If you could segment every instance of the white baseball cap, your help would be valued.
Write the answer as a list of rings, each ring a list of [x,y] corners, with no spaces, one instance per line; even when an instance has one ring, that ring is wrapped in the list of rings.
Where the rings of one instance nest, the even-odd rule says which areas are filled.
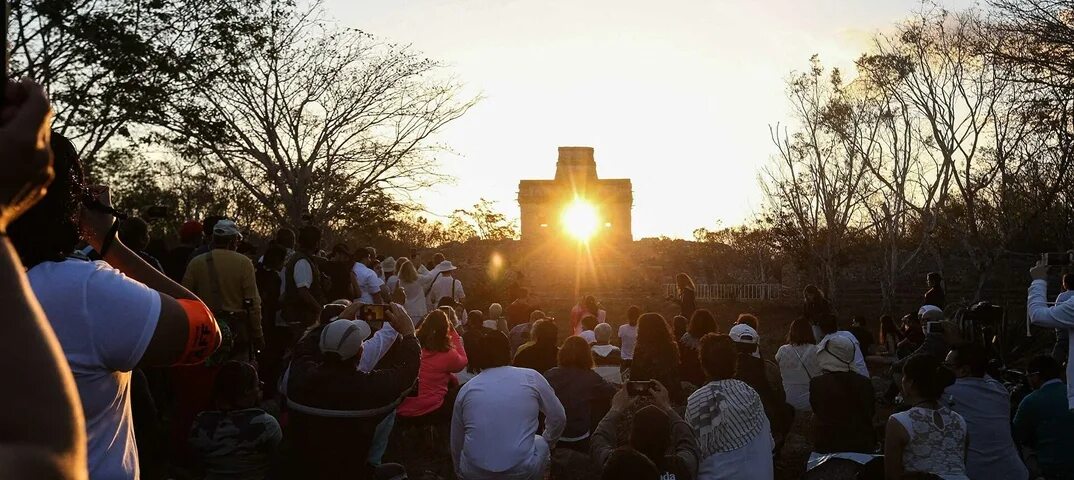
[[[729,332],[729,336],[733,342],[748,344],[759,344],[759,335],[753,328],[745,324],[737,324],[732,327]]]
[[[337,319],[327,324],[321,332],[319,346],[322,353],[334,353],[345,360],[355,356],[359,351],[363,342],[371,335],[371,328],[366,321],[358,320],[341,320]]]
[[[241,233],[237,225],[234,221],[226,219],[220,219],[213,227],[213,232],[214,236],[229,237],[237,236],[241,237]]]
[[[945,316],[943,310],[936,306],[932,305],[924,305],[919,309],[918,314],[921,321],[943,321]]]

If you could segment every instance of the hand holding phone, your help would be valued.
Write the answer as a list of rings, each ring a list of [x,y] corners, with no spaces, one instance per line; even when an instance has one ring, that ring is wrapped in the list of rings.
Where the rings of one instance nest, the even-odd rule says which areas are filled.
[[[644,381],[630,381],[626,383],[626,390],[629,396],[637,396],[650,395],[654,387],[654,381],[650,380]]]

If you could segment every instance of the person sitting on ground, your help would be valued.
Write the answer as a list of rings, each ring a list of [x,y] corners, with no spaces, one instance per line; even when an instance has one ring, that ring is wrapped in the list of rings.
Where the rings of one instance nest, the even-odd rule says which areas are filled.
[[[680,339],[687,333],[689,321],[687,317],[680,315],[675,315],[668,324],[668,327],[671,332],[673,339]]]
[[[1068,406],[1062,366],[1052,357],[1043,355],[1032,358],[1027,365],[1027,380],[1034,391],[1024,398],[1019,405],[1013,421],[1013,432],[1015,441],[1020,445],[1033,451],[1042,478],[1049,479],[1067,479],[1074,478],[1074,436],[1074,414]]]
[[[566,339],[558,354],[558,366],[548,370],[544,374],[564,408],[566,415],[566,425],[557,447],[569,448],[582,452],[588,452],[591,421],[591,411],[595,405],[606,404],[616,392],[615,386],[609,383],[593,370],[593,360],[588,343],[579,336],[573,336]]]
[[[5,79],[7,96],[0,112],[0,259],[0,304],[5,309],[0,334],[8,342],[0,354],[0,361],[11,368],[12,374],[5,379],[5,393],[0,411],[0,431],[4,432],[0,445],[0,472],[9,479],[62,479],[81,480],[87,478],[86,435],[74,378],[66,360],[57,345],[61,345],[31,290],[23,264],[7,235],[9,225],[43,199],[54,175],[60,172],[58,167],[54,170],[49,128],[52,112],[43,88],[28,78],[19,82]],[[129,447],[125,442],[115,446],[121,449]]]
[[[699,356],[700,338],[709,333],[719,333],[714,317],[708,309],[698,309],[694,312],[687,329],[687,333],[678,339],[679,355],[679,369],[681,380],[690,383],[696,387],[705,383],[705,375],[700,365]]]
[[[593,295],[587,295],[577,304],[572,309],[570,313],[571,329],[571,335],[579,335],[583,330],[582,319],[587,315],[591,315],[596,317],[598,323],[605,323],[607,313]]]
[[[530,369],[508,366],[510,359],[509,343],[506,336],[496,331],[487,331],[478,341],[477,351],[469,357],[471,364],[479,373],[461,388],[454,405],[450,440],[451,456],[457,477],[469,480],[524,478],[544,478],[552,449],[562,434],[566,421],[565,411],[548,382],[541,374]],[[538,435],[539,417],[544,414],[544,432]]]
[[[803,412],[811,411],[810,398],[810,388],[811,380],[821,374],[817,359],[817,353],[811,327],[806,317],[800,317],[791,323],[788,332],[785,345],[781,346],[775,355],[781,374],[782,383],[788,402],[796,411]]]
[[[839,330],[837,318],[833,315],[829,315],[820,319],[817,325],[823,335],[821,339],[817,344],[817,348],[818,352],[824,350],[825,345],[830,339],[838,336],[846,338],[853,342],[855,349],[854,355],[852,361],[852,370],[866,378],[870,377],[867,365],[864,360],[864,356],[856,337],[850,332],[843,330]]]
[[[461,337],[450,324],[444,312],[436,310],[427,315],[416,334],[421,348],[421,364],[418,375],[417,396],[407,397],[398,408],[397,413],[399,417],[413,421],[447,424],[450,419],[458,383],[453,373],[465,368],[468,360]],[[478,329],[472,333],[481,334]]]
[[[873,422],[875,407],[875,396],[870,380],[852,371],[854,343],[846,337],[835,336],[815,355],[821,374],[812,378],[809,385],[809,399],[813,413],[814,452],[822,453],[853,452],[862,453],[874,453],[878,445]]]
[[[941,359],[946,358],[951,346],[961,341],[958,326],[953,322],[945,320],[944,312],[938,308],[927,304],[919,310],[919,316],[922,326],[922,332],[924,332],[924,339],[918,348],[893,364],[893,368],[897,371],[902,369],[908,359],[916,355],[929,355]]]
[[[578,335],[591,345],[596,342],[594,330],[598,324],[596,316],[590,315],[585,315],[582,319],[582,331]]]
[[[557,365],[558,350],[557,346],[558,328],[553,321],[545,319],[536,321],[533,326],[532,333],[533,340],[520,347],[513,360],[512,364],[517,367],[533,369],[539,373],[543,373]]]
[[[973,343],[965,343],[954,347],[946,358],[945,366],[954,372],[956,381],[944,391],[943,401],[952,410],[962,416],[966,423],[969,446],[966,461],[966,473],[971,478],[1001,478],[1013,480],[1027,480],[1028,472],[1013,442],[1011,431],[1011,403],[1010,394],[1004,386],[987,374],[988,355],[983,346]]]
[[[682,388],[678,369],[679,357],[677,345],[670,332],[663,316],[656,313],[645,313],[638,318],[638,330],[637,345],[629,376],[623,380],[635,381],[656,380],[662,383],[668,389],[671,400],[674,405],[684,405],[685,397]]]
[[[865,317],[860,315],[854,315],[851,320],[851,326],[846,330],[854,335],[857,340],[863,355],[869,355],[875,352],[876,342],[872,333],[867,326]]]
[[[641,310],[638,306],[632,305],[626,311],[627,322],[619,327],[617,334],[617,344],[620,348],[623,362],[622,364],[624,371],[630,368],[636,347],[637,337],[637,326],[638,320],[641,315]]]
[[[282,431],[276,419],[256,406],[261,397],[260,382],[255,368],[251,364],[230,360],[222,365],[214,380],[212,409],[198,414],[190,433],[189,443],[207,479],[239,479],[260,480],[266,478],[274,457],[283,439]]]
[[[786,398],[781,381],[777,383],[778,387],[774,389],[766,374],[766,362],[756,356],[758,346],[760,342],[759,334],[747,324],[743,323],[733,326],[730,330],[729,335],[737,352],[735,378],[744,382],[754,389],[760,397],[770,424],[771,431],[776,441],[777,449],[790,429],[792,418],[791,408],[786,402]]]
[[[472,331],[476,332],[486,328],[484,324],[485,320],[485,316],[483,312],[479,310],[471,310],[468,314],[466,323],[460,327],[463,332],[463,338],[466,339],[466,334]]]
[[[629,447],[621,447],[614,450],[608,455],[608,459],[605,463],[601,478],[603,480],[661,480],[661,475],[655,464],[645,455]]]
[[[486,320],[484,320],[483,325],[487,328],[500,331],[505,334],[509,333],[506,320],[503,315],[503,308],[501,304],[497,303],[492,303],[489,307],[488,312],[488,316]]]
[[[212,250],[193,259],[188,266],[182,284],[200,298],[204,299],[218,319],[226,323],[232,339],[230,359],[249,361],[252,351],[265,349],[261,320],[261,302],[256,283],[256,271],[250,259],[234,250],[242,236],[236,224],[232,220],[222,219],[215,224]]]
[[[533,326],[537,321],[547,318],[542,310],[535,310],[531,312],[529,321],[515,326],[510,331],[509,336],[512,358],[514,357],[521,346],[531,341],[531,335]]]
[[[698,443],[690,427],[672,407],[666,389],[655,381],[648,395],[653,402],[637,410],[630,421],[629,445],[649,458],[659,470],[661,480],[686,480],[695,478],[697,472],[699,453]],[[620,420],[626,415],[633,399],[625,389],[620,389],[613,398],[611,408],[595,429],[591,442],[591,456],[596,465],[607,471],[609,461],[616,447],[621,444],[618,433]]]
[[[914,314],[908,314],[903,316],[900,322],[901,331],[900,340],[897,346],[897,355],[900,359],[905,357],[919,348],[925,339],[925,334],[919,317]]]
[[[693,393],[687,401],[686,420],[698,441],[700,463],[697,478],[703,480],[726,478],[740,480],[770,480],[774,478],[773,455],[774,444],[769,423],[760,397],[754,389],[744,382],[734,379],[737,353],[730,336],[712,333],[701,338],[701,362],[709,382]]]
[[[884,448],[886,479],[899,479],[910,473],[937,475],[944,479],[966,480],[965,459],[967,448],[967,428],[964,418],[939,402],[945,389],[954,383],[954,375],[942,366],[939,358],[926,354],[911,356],[904,366],[901,389],[906,403],[912,405],[910,409],[890,416],[886,426]]]
[[[531,314],[537,309],[530,304],[530,294],[528,289],[521,287],[517,289],[516,296],[506,310],[506,320],[509,328],[512,332],[518,326],[531,322]]]
[[[596,342],[591,348],[594,365],[594,371],[607,381],[615,385],[623,384],[621,368],[621,350],[610,343],[612,328],[610,324],[598,324],[594,331]]]
[[[138,453],[133,431],[130,403],[131,372],[134,368],[200,363],[210,356],[220,344],[220,332],[214,317],[197,296],[155,269],[115,237],[115,216],[105,208],[83,208],[82,201],[88,196],[98,205],[110,207],[108,189],[86,187],[77,149],[64,137],[54,132],[49,140],[54,155],[53,168],[55,179],[41,199],[11,223],[6,232],[24,264],[30,285],[74,375],[85,423],[88,469],[90,478],[131,479],[139,477]],[[84,239],[105,261],[91,262],[73,257],[76,245]],[[14,384],[6,390],[15,396],[19,391]],[[50,136],[40,132],[34,142]]]
[[[901,333],[895,324],[893,317],[889,315],[881,315],[880,321],[879,341],[875,353],[866,357],[867,362],[889,365],[897,360],[898,345],[901,341]]]
[[[296,348],[286,387],[287,406],[290,412],[289,435],[302,440],[294,443],[292,477],[339,478],[354,476],[361,478],[391,478],[380,476],[402,468],[397,465],[383,464],[375,467],[368,460],[378,425],[412,389],[417,379],[420,366],[420,347],[414,334],[413,322],[399,304],[391,304],[385,315],[398,335],[398,363],[368,372],[359,370],[359,360],[362,356],[363,342],[370,335],[371,327],[362,320],[338,319],[312,331],[308,338],[317,340],[318,348],[316,352]]]

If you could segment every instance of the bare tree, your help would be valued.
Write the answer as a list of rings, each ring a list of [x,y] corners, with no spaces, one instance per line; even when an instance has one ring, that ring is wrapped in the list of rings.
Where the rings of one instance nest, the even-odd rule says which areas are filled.
[[[763,170],[761,185],[769,201],[780,237],[798,254],[793,256],[805,260],[807,269],[815,268],[826,285],[830,298],[837,297],[838,266],[846,261],[844,254],[850,240],[864,228],[864,191],[869,188],[866,162],[862,161],[857,152],[847,148],[844,136],[833,127],[831,119],[836,115],[843,115],[845,86],[837,68],[827,73],[817,57],[813,56],[810,71],[795,74],[788,83],[788,93],[794,116],[795,130],[791,133],[778,125],[770,128],[771,138],[778,151],[769,167]]]
[[[437,179],[433,156],[443,149],[433,141],[435,133],[466,112],[477,98],[460,99],[459,85],[440,76],[438,64],[415,54],[406,47],[385,44],[358,30],[336,30],[320,20],[317,6],[304,10],[272,3],[266,30],[242,40],[243,62],[232,74],[207,84],[194,86],[189,101],[171,105],[170,115],[161,122],[172,144],[186,157],[206,166],[219,165],[255,198],[277,223],[299,225],[307,213],[336,229],[361,227],[363,200],[374,192],[408,190],[428,186]]]

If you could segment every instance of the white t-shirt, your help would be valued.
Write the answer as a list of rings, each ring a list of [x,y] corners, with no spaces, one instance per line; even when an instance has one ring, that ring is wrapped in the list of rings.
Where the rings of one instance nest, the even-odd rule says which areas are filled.
[[[296,288],[308,288],[312,286],[313,280],[313,270],[308,260],[304,259],[300,259],[294,264],[293,275]]]
[[[619,327],[618,333],[621,343],[621,358],[624,360],[632,360],[637,338],[637,327],[625,324]]]
[[[442,297],[452,297],[455,301],[460,302],[465,299],[465,295],[461,281],[453,277],[449,277],[441,275],[432,283],[427,296],[427,304],[430,310],[436,307]],[[453,283],[454,285],[454,293],[453,290]]]
[[[586,340],[588,344],[592,345],[596,343],[595,334],[593,330],[584,330],[578,335]]]
[[[405,309],[410,316],[412,321],[416,324],[422,320],[428,311],[424,290],[422,282],[420,280],[412,282],[407,282],[399,281],[399,284],[403,290],[406,296]]]
[[[33,267],[27,273],[31,287],[54,331],[74,376],[81,402],[86,424],[89,477],[97,479],[133,479],[139,477],[139,466],[131,413],[129,384],[131,371],[139,363],[155,331],[161,307],[159,293],[111,268],[107,263],[68,259],[62,262],[44,262]]]
[[[809,387],[812,378],[820,375],[821,371],[816,358],[817,352],[815,345],[808,344],[794,345],[787,344],[780,347],[775,356],[776,362],[778,363],[786,396],[786,402],[799,411],[811,411]]]
[[[358,301],[365,304],[372,304],[374,300],[373,295],[381,292],[381,288],[384,284],[383,280],[371,269],[357,261],[352,268],[353,273],[355,274],[360,291],[360,295]]]

